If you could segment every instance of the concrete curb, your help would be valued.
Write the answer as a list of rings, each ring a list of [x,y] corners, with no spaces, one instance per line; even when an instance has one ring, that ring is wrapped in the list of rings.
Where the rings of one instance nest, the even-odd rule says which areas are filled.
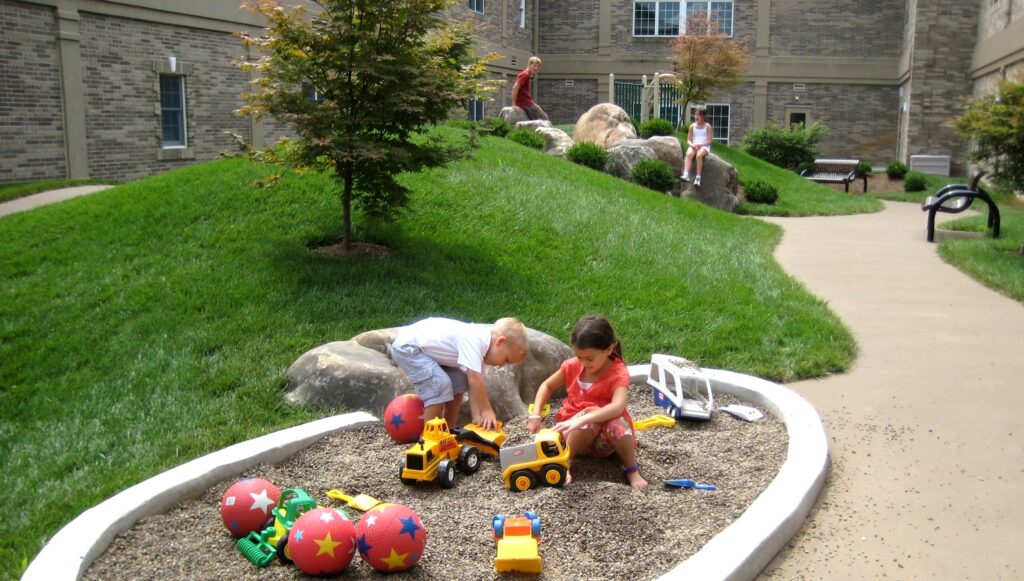
[[[715,391],[730,394],[761,405],[785,422],[789,440],[787,458],[775,479],[739,519],[710,541],[694,556],[660,577],[664,580],[681,579],[753,579],[799,529],[820,492],[829,464],[827,439],[819,417],[813,407],[796,393],[777,384],[754,377],[721,370],[706,369]],[[379,421],[364,411],[322,419],[237,444],[194,460],[146,480],[85,511],[54,535],[34,559],[22,577],[22,581],[57,581],[78,579],[95,559],[104,552],[116,536],[144,517],[163,513],[184,499],[196,496],[218,482],[240,474],[258,464],[279,462],[334,432],[363,426]],[[650,365],[629,366],[633,382],[646,382]]]
[[[164,513],[182,500],[199,494],[220,481],[240,474],[258,464],[279,462],[334,432],[361,427],[379,421],[373,416],[363,411],[326,418],[273,433],[228,447],[183,464],[140,483],[83,512],[54,535],[33,560],[22,577],[23,581],[54,581],[79,579],[94,559],[104,552],[116,536],[144,517]]]

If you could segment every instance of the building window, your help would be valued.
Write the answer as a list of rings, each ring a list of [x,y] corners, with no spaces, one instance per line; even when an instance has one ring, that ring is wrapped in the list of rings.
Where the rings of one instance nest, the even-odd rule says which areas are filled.
[[[469,0],[468,4],[470,9],[476,12],[483,14],[485,6],[485,0]]]
[[[526,28],[526,0],[520,0],[519,11],[519,28]]]
[[[702,22],[710,22],[715,33],[731,37],[733,33],[733,1],[694,1],[686,3],[686,17],[688,23],[692,18]],[[697,30],[686,30],[687,33],[701,33],[706,32],[702,27]]]
[[[184,148],[187,144],[184,75],[175,75],[161,74],[160,79],[160,92],[162,139],[162,146],[166,148]]]
[[[470,121],[480,121],[484,119],[484,101],[477,99],[470,99],[468,107],[468,113]]]
[[[658,0],[634,0],[634,19],[633,26],[634,36],[678,36],[686,27],[686,23],[681,21],[681,15],[685,15],[686,20],[696,19],[710,21],[716,32],[728,36],[733,35],[733,0],[716,1]],[[703,30],[688,30],[689,33],[699,33]]]
[[[706,111],[707,122],[712,125],[714,132],[713,141],[729,145],[730,104],[711,104],[695,105],[691,106],[690,123],[695,122],[695,112],[698,107],[704,107]]]

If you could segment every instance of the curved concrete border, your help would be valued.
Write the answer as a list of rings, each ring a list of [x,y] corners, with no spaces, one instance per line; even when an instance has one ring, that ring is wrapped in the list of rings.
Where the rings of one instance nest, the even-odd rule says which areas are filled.
[[[828,443],[819,416],[810,404],[794,392],[777,384],[751,376],[720,370],[706,369],[715,390],[761,405],[785,422],[789,440],[787,458],[779,472],[767,488],[735,522],[713,538],[695,555],[665,574],[659,579],[753,579],[799,529],[819,493],[829,466]],[[126,530],[141,518],[165,512],[183,499],[196,496],[218,482],[239,474],[258,464],[279,462],[331,433],[377,422],[376,418],[364,411],[327,418],[240,443],[189,462],[142,482],[84,512],[59,531],[36,556],[22,577],[23,581],[57,581],[78,579],[96,557],[103,553],[117,534]],[[633,382],[645,383],[649,372],[649,365],[629,366]]]
[[[330,434],[342,430],[355,428],[377,422],[376,417],[364,412],[356,412],[326,418],[273,433],[228,447],[188,462],[144,481],[85,511],[56,533],[35,557],[23,575],[21,580],[56,581],[78,579],[96,557],[104,552],[116,536],[144,517],[163,513],[184,499],[196,496],[222,480],[239,474],[261,463],[279,462]]]

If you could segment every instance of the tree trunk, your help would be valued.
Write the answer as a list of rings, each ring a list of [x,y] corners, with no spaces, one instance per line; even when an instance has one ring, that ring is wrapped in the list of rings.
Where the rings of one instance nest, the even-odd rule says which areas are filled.
[[[343,178],[343,193],[342,197],[343,213],[343,242],[345,250],[351,250],[352,244],[352,225],[351,210],[354,182],[353,169],[351,163],[344,163],[339,173]]]

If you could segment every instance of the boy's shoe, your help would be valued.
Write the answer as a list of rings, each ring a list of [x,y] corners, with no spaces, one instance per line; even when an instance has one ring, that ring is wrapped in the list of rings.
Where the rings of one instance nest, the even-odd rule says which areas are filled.
[[[700,186],[701,184],[701,177],[702,176],[698,175],[694,178],[694,185],[696,186]]]
[[[690,181],[690,177],[689,174],[684,172],[681,176],[681,179],[684,181],[688,182]]]

